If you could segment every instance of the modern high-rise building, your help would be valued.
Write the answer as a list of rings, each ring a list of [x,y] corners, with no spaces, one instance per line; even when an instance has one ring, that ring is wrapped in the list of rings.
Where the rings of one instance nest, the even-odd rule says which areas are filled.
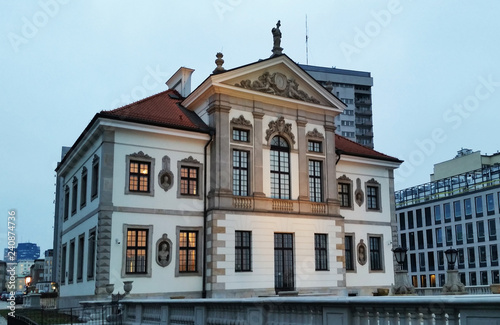
[[[444,251],[450,248],[459,250],[457,265],[462,283],[468,286],[487,285],[500,282],[498,252],[499,247],[500,203],[500,154],[483,155],[478,151],[474,152],[469,149],[461,149],[455,158],[434,165],[434,172],[431,176],[431,182],[400,190],[395,192],[399,244],[408,249],[407,267],[414,286],[422,288],[431,287],[440,287],[444,285],[446,272]]]
[[[18,261],[23,260],[35,260],[39,258],[40,256],[40,247],[34,243],[28,243],[18,243],[17,250],[17,259]]]
[[[344,111],[335,118],[336,129],[336,133],[358,143],[373,149],[374,148],[372,114],[372,102],[371,89],[373,82],[370,72],[357,71],[307,65],[298,65],[303,69],[321,84],[345,103],[347,107]]]

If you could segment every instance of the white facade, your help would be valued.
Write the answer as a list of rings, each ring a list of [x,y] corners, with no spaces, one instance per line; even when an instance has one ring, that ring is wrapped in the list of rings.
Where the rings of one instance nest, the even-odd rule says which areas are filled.
[[[123,281],[133,281],[132,295],[139,297],[244,297],[276,294],[287,291],[296,294],[370,294],[378,287],[389,287],[393,281],[392,238],[391,218],[394,214],[392,169],[399,167],[400,161],[350,142],[340,155],[336,141],[334,119],[346,106],[287,57],[283,55],[211,76],[184,99],[171,90],[116,110],[97,114],[57,169],[61,184],[57,215],[62,225],[57,261],[61,279],[60,292],[67,306],[80,300],[106,296],[106,285],[111,282],[120,293]],[[355,186],[350,189],[352,207],[342,208],[338,198],[337,178],[344,176],[362,184],[362,196],[377,203],[374,211],[354,202]],[[345,233],[352,234],[356,245],[363,238],[368,260],[345,273]],[[370,245],[371,237],[377,237],[376,253]],[[371,197],[366,191],[375,187],[379,190]],[[370,258],[377,259],[375,270]],[[356,250],[350,253],[355,257],[360,253]]]

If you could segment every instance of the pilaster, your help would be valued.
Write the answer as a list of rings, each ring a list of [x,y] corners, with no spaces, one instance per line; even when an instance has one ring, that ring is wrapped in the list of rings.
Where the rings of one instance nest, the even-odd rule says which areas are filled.
[[[259,197],[264,197],[262,177],[263,175],[263,155],[262,151],[263,147],[263,118],[264,114],[261,107],[259,107],[259,103],[254,103],[254,109],[253,113],[254,121],[254,160],[254,170],[253,175],[254,179],[253,184],[253,188],[254,190],[253,195]],[[258,178],[261,181],[257,181]]]
[[[307,123],[305,119],[298,117],[296,121],[297,127],[297,142],[299,154],[298,156],[299,160],[299,200],[309,200],[308,185],[309,180],[308,167],[308,163],[306,154],[307,152],[307,146],[305,134],[305,127]]]

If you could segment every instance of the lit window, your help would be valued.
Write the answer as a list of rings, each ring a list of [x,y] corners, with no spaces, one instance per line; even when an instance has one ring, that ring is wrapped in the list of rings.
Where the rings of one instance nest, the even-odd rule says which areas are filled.
[[[143,274],[147,272],[147,262],[148,240],[148,229],[128,229],[127,232],[126,262],[126,273],[129,274]]]
[[[150,163],[148,162],[130,161],[129,168],[129,192],[149,192],[150,186]]]
[[[197,239],[198,231],[179,231],[179,272],[182,273],[197,272],[198,268],[197,262],[198,248]]]
[[[198,184],[199,180],[198,175],[198,167],[181,167],[181,176],[180,191],[181,195],[191,195],[195,196],[198,195]]]

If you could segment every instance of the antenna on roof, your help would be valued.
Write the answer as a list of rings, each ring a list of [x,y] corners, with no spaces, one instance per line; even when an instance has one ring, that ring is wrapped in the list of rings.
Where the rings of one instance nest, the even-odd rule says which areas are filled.
[[[306,63],[308,66],[308,30],[307,19],[307,15],[306,13],[305,20],[306,36],[305,42],[306,48]]]

